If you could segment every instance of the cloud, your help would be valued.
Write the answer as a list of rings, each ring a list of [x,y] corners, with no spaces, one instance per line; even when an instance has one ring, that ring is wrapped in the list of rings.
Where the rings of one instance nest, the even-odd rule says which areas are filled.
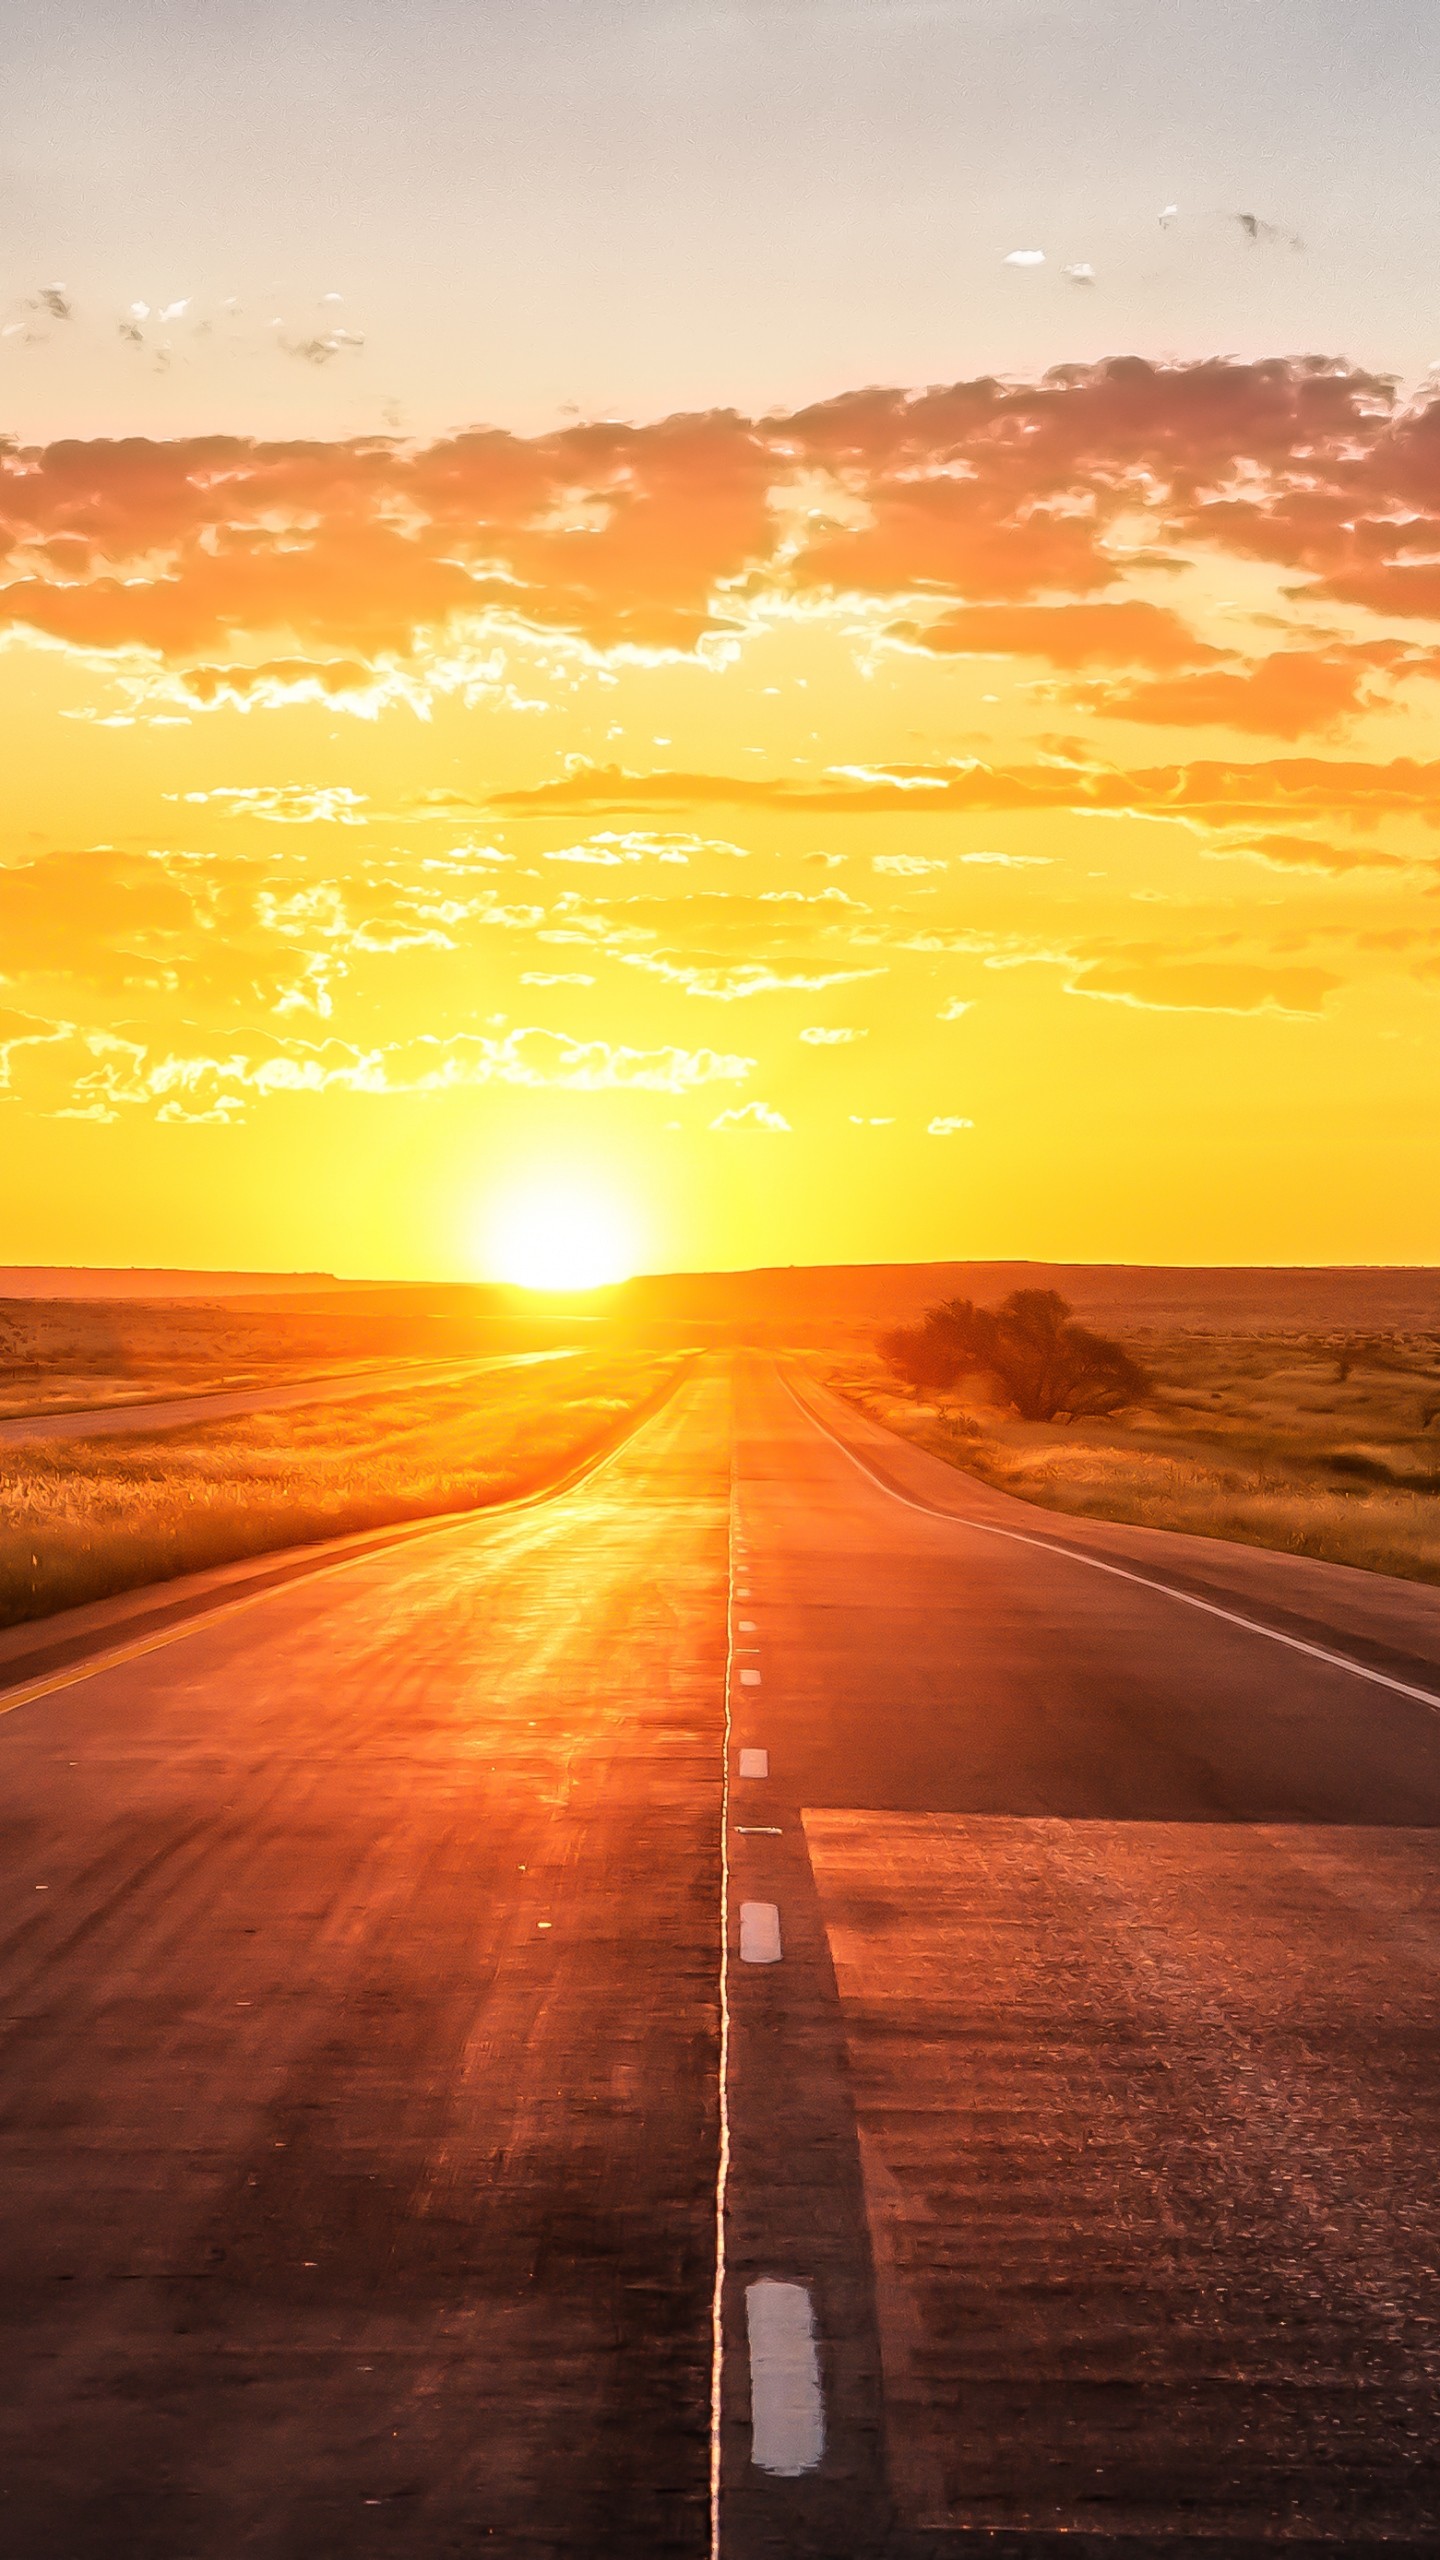
[[[0,982],[23,975],[62,976],[114,987],[156,983],[201,933],[207,905],[202,884],[155,855],[136,855],[101,847],[53,852],[25,862],[0,865]]]
[[[313,366],[323,367],[345,352],[360,353],[365,342],[362,334],[340,329],[334,329],[293,339],[283,334],[277,335],[276,343],[284,353]]]
[[[1298,253],[1305,246],[1298,236],[1250,212],[1237,212],[1230,217],[1242,230],[1252,245],[1285,246]]]
[[[1085,964],[1067,984],[1067,992],[1146,1010],[1211,1012],[1240,1015],[1267,1013],[1304,1017],[1320,1014],[1327,996],[1343,981],[1323,968],[1256,963],[1150,958],[1138,953],[1133,957]]]
[[[920,877],[935,873],[944,873],[949,867],[947,857],[932,857],[903,853],[876,856],[872,858],[872,868],[876,873],[902,877]]]
[[[17,1052],[70,1041],[74,1036],[74,1025],[48,1020],[0,1006],[0,1095],[14,1091]]]
[[[190,805],[216,804],[229,815],[249,817],[272,823],[301,825],[337,823],[357,827],[370,823],[366,812],[367,796],[346,785],[312,786],[288,784],[263,786],[223,786],[168,795]]]
[[[353,658],[336,659],[289,657],[235,665],[199,665],[181,669],[168,679],[168,697],[192,711],[273,709],[317,702],[371,720],[391,702],[403,701],[418,711],[429,706],[413,680],[399,670]]]
[[[962,1019],[973,1007],[974,999],[951,998],[938,1012],[936,1019],[943,1022]]]
[[[1032,811],[1214,817],[1253,821],[1339,811],[1367,817],[1410,814],[1432,819],[1440,805],[1440,763],[1401,757],[1384,761],[1307,757],[1248,761],[1214,758],[1136,769],[1072,758],[1037,758],[1028,763],[993,767],[976,758],[943,765],[876,769],[867,783],[841,776],[818,783],[684,771],[629,774],[616,767],[577,766],[561,781],[497,795],[494,811],[514,817],[541,817],[553,810],[625,811],[659,804],[675,808],[732,803],[783,813],[931,818],[940,815]],[[922,796],[905,790],[918,777],[931,786]]]
[[[1063,670],[1077,671],[1095,665],[1147,668],[1157,673],[1204,665],[1222,654],[1199,640],[1174,611],[1142,600],[1076,605],[969,606],[953,610],[924,625],[909,623],[895,627],[895,633],[934,653],[997,658],[1034,657]]]
[[[885,974],[883,967],[821,971],[786,970],[755,961],[712,967],[675,959],[666,953],[624,953],[624,965],[641,968],[683,988],[687,994],[726,1002],[773,993],[815,992]]]
[[[846,1044],[868,1036],[867,1030],[855,1027],[808,1027],[801,1030],[798,1036],[803,1043],[815,1046],[825,1046]]]
[[[782,1133],[791,1133],[791,1125],[780,1112],[765,1102],[755,1101],[744,1106],[722,1111],[709,1125],[712,1130],[753,1130]]]
[[[1378,672],[1366,653],[1348,650],[1278,651],[1239,671],[1221,670],[1129,687],[1089,687],[1072,697],[1111,718],[1173,726],[1215,726],[1290,739],[1334,729],[1362,709]]]
[[[1250,836],[1242,840],[1212,842],[1201,847],[1205,858],[1219,860],[1251,860],[1281,872],[1298,870],[1336,876],[1355,871],[1403,871],[1416,867],[1411,859],[1358,843],[1346,846],[1299,835],[1268,834]]]
[[[1045,867],[1053,867],[1053,857],[1020,854],[1004,851],[983,849],[970,851],[960,856],[961,865],[1015,869]]]
[[[627,831],[601,830],[577,845],[549,850],[542,857],[548,861],[611,868],[648,859],[673,867],[687,867],[695,857],[716,855],[743,860],[749,858],[746,849],[722,839],[710,839],[686,832],[662,833],[636,829]]]
[[[427,1035],[364,1049],[339,1039],[307,1041],[245,1033],[222,1047],[185,1047],[61,1025],[24,1028],[26,1017],[12,1017],[23,1025],[3,1049],[12,1084],[43,1114],[110,1121],[134,1109],[163,1120],[230,1120],[273,1097],[342,1093],[371,1098],[431,1093],[492,1085],[586,1093],[633,1091],[678,1095],[718,1083],[743,1083],[754,1070],[753,1059],[668,1047],[646,1051],[601,1040],[582,1042],[537,1027],[518,1028],[497,1039],[477,1034]]]
[[[248,662],[287,670],[267,681],[283,694],[298,660],[341,669],[415,668],[482,622],[564,637],[591,650],[680,651],[742,629],[757,599],[871,598],[907,614],[910,640],[933,650],[1033,653],[1063,668],[1135,664],[1159,675],[1209,660],[1168,609],[1112,593],[1132,559],[1206,550],[1281,566],[1314,595],[1412,614],[1440,609],[1440,394],[1406,402],[1382,376],[1321,359],[1160,364],[1115,358],[1017,383],[982,377],[923,390],[871,388],[756,420],[722,409],[640,423],[590,422],[528,439],[485,427],[415,445],[390,436],[288,441],[221,435],[0,446],[0,622],[87,651],[140,651],[198,679],[197,699],[266,699],[267,680],[246,684]],[[329,329],[293,344],[308,362],[334,355],[345,335]],[[349,674],[316,679],[337,701],[364,695]],[[984,621],[985,609],[1032,612],[1025,625]]]
[[[973,1119],[951,1116],[932,1118],[927,1125],[926,1134],[937,1136],[948,1136],[974,1127]]]

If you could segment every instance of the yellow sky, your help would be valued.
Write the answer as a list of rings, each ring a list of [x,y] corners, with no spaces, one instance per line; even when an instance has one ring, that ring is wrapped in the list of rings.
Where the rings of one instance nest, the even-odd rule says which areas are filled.
[[[730,413],[538,438],[14,447],[0,475],[0,757],[9,782],[0,874],[5,1259],[307,1266],[425,1278],[486,1268],[498,1194],[541,1177],[585,1181],[619,1203],[646,1266],[985,1255],[1209,1261],[1438,1258],[1440,605],[1436,424],[1365,376],[1243,365],[1079,371],[1058,384],[845,398],[752,427]]]

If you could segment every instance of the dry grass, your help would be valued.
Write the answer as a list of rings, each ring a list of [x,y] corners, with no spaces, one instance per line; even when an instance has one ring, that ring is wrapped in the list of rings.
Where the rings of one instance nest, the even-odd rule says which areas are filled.
[[[1125,1344],[1153,1374],[1153,1398],[1112,1421],[1029,1426],[984,1404],[973,1392],[938,1399],[901,1389],[875,1355],[861,1353],[823,1367],[827,1382],[891,1428],[999,1488],[1053,1509],[1255,1544],[1416,1579],[1440,1582],[1440,1339],[1416,1334],[1363,1337],[1178,1333],[1129,1335]]]
[[[681,1364],[676,1358],[598,1353],[527,1369],[492,1371],[452,1385],[242,1417],[187,1431],[86,1442],[57,1441],[0,1450],[0,1624],[17,1623],[140,1585],[265,1551],[501,1501],[552,1482],[597,1449],[665,1387]]]
[[[587,1328],[536,1307],[516,1312],[492,1289],[418,1285],[237,1299],[0,1299],[0,1416],[57,1413],[220,1389],[460,1360],[585,1339]]]

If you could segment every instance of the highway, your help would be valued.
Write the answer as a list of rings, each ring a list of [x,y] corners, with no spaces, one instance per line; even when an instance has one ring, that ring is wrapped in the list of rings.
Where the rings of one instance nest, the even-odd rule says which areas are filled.
[[[0,1446],[21,1446],[61,1440],[85,1440],[199,1427],[254,1412],[304,1407],[400,1393],[414,1393],[468,1380],[492,1370],[515,1368],[577,1355],[564,1349],[482,1357],[455,1363],[416,1362],[269,1385],[262,1383],[83,1408],[17,1415],[0,1419]]]
[[[919,2560],[1432,2553],[1439,2538],[1440,2204],[1436,2204],[1440,1591],[1210,1542],[1064,1519],[986,1491],[758,1358],[708,1362],[589,1479],[549,1502],[472,1518],[171,1628],[143,1657],[66,1668],[0,1717],[0,2544],[10,2560],[443,2560],[479,2552],[748,2560]]]

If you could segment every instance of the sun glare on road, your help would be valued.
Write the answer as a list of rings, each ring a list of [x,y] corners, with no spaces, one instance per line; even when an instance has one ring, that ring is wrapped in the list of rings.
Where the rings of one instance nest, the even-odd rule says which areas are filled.
[[[519,1191],[497,1203],[489,1221],[487,1262],[495,1277],[521,1287],[546,1291],[583,1291],[615,1283],[629,1276],[636,1264],[636,1239],[621,1206],[611,1197],[576,1181],[555,1181]]]

